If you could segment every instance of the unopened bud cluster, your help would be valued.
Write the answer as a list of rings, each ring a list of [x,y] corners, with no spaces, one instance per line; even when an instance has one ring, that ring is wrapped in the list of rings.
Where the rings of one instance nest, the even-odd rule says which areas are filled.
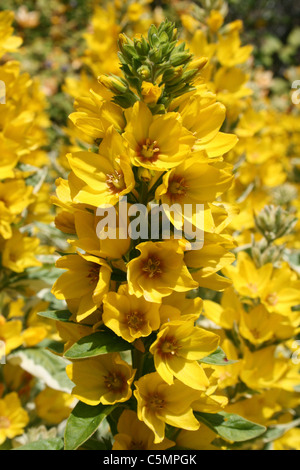
[[[271,243],[289,234],[293,229],[297,221],[295,217],[280,207],[272,205],[265,207],[255,218],[255,222],[258,229],[263,235],[268,242]]]
[[[193,81],[207,62],[206,58],[192,60],[193,55],[187,50],[184,42],[178,45],[177,38],[177,30],[172,22],[165,21],[157,29],[154,25],[150,27],[147,38],[143,37],[131,39],[124,34],[119,35],[119,57],[124,78],[113,76],[100,76],[99,81],[115,95],[113,101],[124,108],[132,106],[139,99],[146,101],[154,114],[165,113],[173,99],[193,89]]]

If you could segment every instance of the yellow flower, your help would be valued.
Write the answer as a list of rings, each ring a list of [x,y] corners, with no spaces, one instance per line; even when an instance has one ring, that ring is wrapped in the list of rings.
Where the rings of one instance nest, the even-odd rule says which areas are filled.
[[[198,213],[196,204],[203,204],[214,201],[231,186],[233,178],[230,169],[224,163],[212,164],[208,159],[202,162],[198,155],[193,155],[178,166],[167,172],[163,177],[162,184],[156,189],[156,199],[160,199],[162,204],[166,204],[170,207],[175,204],[174,214],[169,208],[165,209],[166,214],[177,229],[181,228],[183,219],[187,219],[191,223],[204,231],[207,224],[205,218],[205,212],[198,222],[196,215]],[[184,204],[189,204],[191,208],[191,214],[187,215],[183,209]]]
[[[287,370],[287,362],[282,358],[275,356],[276,346],[272,346],[253,352],[253,353],[248,350],[245,351],[243,359],[245,360],[240,375],[241,380],[250,388],[254,390],[259,390],[273,386],[283,377]]]
[[[137,2],[133,2],[128,6],[128,10],[127,13],[130,21],[135,22],[137,22],[140,18],[144,11],[143,5]]]
[[[3,341],[5,345],[5,354],[7,355],[13,350],[17,348],[23,344],[22,329],[22,322],[19,320],[10,320],[6,321],[4,317],[0,315],[0,341]],[[0,354],[4,351],[0,351]]]
[[[119,419],[117,428],[118,434],[114,435],[114,442],[112,450],[165,450],[175,445],[175,443],[166,438],[161,442],[157,444],[154,444],[154,433],[142,422],[138,418],[135,412],[131,410],[124,410]]]
[[[152,83],[143,81],[142,86],[142,93],[143,99],[146,104],[156,104],[160,97],[162,93],[162,87],[161,87],[157,85],[153,85]]]
[[[179,118],[179,114],[174,112],[161,115],[157,115],[153,116],[146,104],[142,102],[136,102],[133,107],[126,110],[125,115],[127,123],[123,136],[133,151],[132,163],[136,166],[140,166],[151,169],[161,171],[176,166],[182,162],[190,152],[192,146],[195,140],[194,136],[186,129],[182,125]]]
[[[241,42],[238,30],[234,30],[227,35],[219,38],[219,42],[217,50],[217,55],[219,62],[223,65],[227,67],[231,67],[246,62],[250,56],[253,50],[253,46],[249,45],[241,47]]]
[[[98,94],[91,89],[89,96],[87,97],[78,98],[75,104],[77,111],[71,114],[69,118],[82,135],[83,140],[92,144],[97,139],[103,139],[108,128],[113,125],[115,129],[119,131],[123,130],[125,123],[122,110],[119,106],[111,102],[106,101]]]
[[[288,451],[293,450],[300,450],[300,429],[298,428],[293,428],[295,429],[291,429],[284,434],[281,438],[275,440],[273,444],[273,450],[277,451],[282,450]]]
[[[287,263],[282,263],[280,269],[274,269],[272,277],[261,294],[261,302],[265,305],[269,312],[276,313],[283,315],[290,315],[292,307],[294,307],[300,304],[300,282],[297,277],[297,276],[291,269]]]
[[[271,389],[254,395],[244,400],[240,400],[235,403],[229,404],[226,410],[229,413],[237,414],[250,421],[266,426],[274,424],[278,424],[278,419],[276,419],[276,413],[280,413],[283,408],[280,402],[279,390]]]
[[[94,406],[100,403],[105,405],[128,401],[132,394],[131,385],[134,378],[135,371],[124,361],[123,361],[118,353],[114,353],[83,360],[79,360],[67,366],[66,370],[69,377],[75,384],[71,394],[84,403]]]
[[[204,316],[215,323],[217,325],[225,329],[230,330],[234,327],[234,323],[238,323],[239,321],[242,309],[242,305],[238,297],[235,293],[234,289],[228,287],[224,292],[222,296],[221,303],[214,302],[209,300],[204,300],[203,304],[204,312]]]
[[[179,112],[182,119],[183,126],[191,132],[197,137],[197,148],[204,149],[218,134],[221,127],[225,119],[226,109],[222,104],[216,101],[216,95],[208,91],[206,87],[199,87],[194,91],[183,95],[173,100],[171,109],[178,109]],[[230,134],[230,138],[232,138],[232,148],[236,143],[236,137]]]
[[[10,269],[15,272],[19,273],[23,272],[26,268],[43,265],[36,259],[35,254],[39,246],[40,242],[39,238],[30,237],[20,232],[15,230],[13,233],[11,238],[5,243],[2,255],[2,265],[5,267]]]
[[[242,311],[240,320],[239,331],[242,337],[248,340],[252,344],[256,345],[260,345],[274,338],[277,330],[280,324],[280,317],[276,315],[271,315],[263,305],[259,305],[246,312]]]
[[[13,392],[8,394],[2,399],[0,399],[0,446],[7,438],[11,439],[18,435],[22,434],[29,421],[29,417],[27,412],[22,408],[21,403],[18,397],[17,393]]]
[[[79,239],[70,241],[72,245],[92,255],[113,260],[121,259],[123,255],[125,255],[130,248],[131,240],[128,235],[124,236],[123,232],[118,225],[119,221],[119,211],[117,207],[116,212],[116,238],[108,237],[105,239],[98,238],[97,229],[98,223],[101,221],[101,217],[87,211],[83,211],[79,210],[74,213],[74,219],[75,231]],[[104,230],[109,229],[112,227],[105,226]]]
[[[228,266],[223,268],[223,273],[230,278],[233,282],[234,287],[241,296],[249,297],[253,299],[261,297],[267,287],[272,275],[273,265],[269,263],[257,269],[254,263],[248,254],[244,252],[239,252],[237,259],[237,266]]]
[[[22,38],[18,37],[12,37],[13,31],[12,24],[14,20],[14,13],[10,11],[2,11],[0,14],[0,58],[7,52],[15,52],[23,42]]]
[[[134,393],[138,403],[138,418],[146,424],[155,434],[154,443],[156,444],[162,442],[165,437],[165,423],[175,427],[190,430],[197,430],[200,425],[194,416],[191,405],[194,400],[199,396],[199,392],[188,387],[176,379],[173,384],[169,385],[162,379],[158,373],[152,373],[143,376],[135,383],[136,389]]]
[[[111,269],[107,263],[102,259],[87,255],[78,254],[68,255],[61,258],[55,263],[57,267],[69,270],[60,276],[54,284],[51,292],[60,300],[80,298],[80,302],[77,315],[77,321],[81,321],[87,317],[97,309],[101,303],[106,292],[108,292],[111,273]]]
[[[47,387],[39,393],[35,398],[35,403],[37,415],[48,423],[53,425],[60,424],[63,420],[67,419],[72,409],[72,405],[74,405],[74,397],[67,393],[56,390]]]
[[[225,289],[231,286],[231,280],[224,277],[218,274],[218,271],[222,270],[225,266],[231,265],[235,259],[235,255],[229,251],[235,247],[231,239],[225,236],[216,234],[204,233],[204,244],[201,250],[197,250],[187,251],[185,254],[185,263],[191,271],[192,277],[200,286],[218,291],[226,290]]]
[[[207,24],[212,32],[215,33],[220,29],[224,22],[224,18],[222,14],[219,11],[215,10],[211,10],[210,15],[206,20]]]
[[[198,283],[193,280],[183,260],[183,253],[179,244],[174,241],[152,242],[151,241],[138,244],[137,249],[142,253],[127,264],[128,276],[129,294],[133,294],[139,298],[143,296],[147,301],[160,303],[163,297],[170,295],[173,291],[180,292],[185,292],[197,287]]]
[[[176,442],[177,446],[182,447],[187,449],[204,450],[213,450],[215,451],[220,449],[211,443],[218,437],[215,433],[205,425],[201,423],[199,430],[193,431],[181,430],[177,438],[176,437]]]
[[[77,152],[73,154],[69,154],[68,159],[71,168],[78,179],[69,179],[69,183],[73,202],[92,205],[96,207],[107,204],[116,204],[119,198],[129,193],[134,188],[135,182],[133,173],[130,165],[129,152],[124,140],[113,127],[110,127],[105,136],[99,148],[99,154],[86,151]]]
[[[173,321],[163,324],[156,340],[151,346],[150,351],[154,356],[155,368],[162,378],[170,385],[174,383],[174,377],[193,389],[205,391],[209,385],[209,381],[201,365],[197,361],[209,355],[217,349],[220,338],[215,334],[193,325],[195,321],[191,321]]]
[[[127,290],[128,289],[119,291],[119,293],[109,292],[105,297],[103,301],[103,320],[104,324],[115,332],[119,336],[123,337],[126,341],[131,342],[138,338],[150,335],[152,331],[158,330],[160,323],[159,304],[151,303],[147,301],[142,297],[138,298],[133,295],[128,295]]]
[[[83,325],[79,323],[67,322],[57,322],[57,329],[60,339],[62,339],[64,344],[64,353],[75,343],[81,338],[85,336],[91,335],[93,333],[93,329],[89,326]]]
[[[11,180],[0,182],[0,210],[3,214],[7,213],[7,217],[9,222],[6,226],[1,216],[0,231],[1,235],[6,239],[12,237],[12,230],[10,224],[16,221],[16,216],[20,214],[33,200],[31,196],[32,188],[26,185],[24,179],[20,179],[16,180]]]
[[[237,350],[231,341],[226,338],[221,342],[221,347],[225,354],[228,360],[237,361],[229,365],[223,366],[213,366],[214,371],[213,376],[217,378],[218,382],[218,387],[221,389],[226,389],[226,387],[236,386],[239,381],[239,375],[242,369],[243,365],[243,361],[239,359]]]

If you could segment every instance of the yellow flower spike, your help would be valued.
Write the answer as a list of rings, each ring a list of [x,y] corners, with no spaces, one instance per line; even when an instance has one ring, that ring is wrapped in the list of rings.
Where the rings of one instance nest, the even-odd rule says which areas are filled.
[[[152,373],[144,376],[134,383],[136,388],[134,394],[138,403],[138,407],[137,411],[139,420],[143,421],[153,432],[155,436],[154,441],[155,445],[161,442],[165,439],[165,423],[172,426],[193,431],[199,429],[200,424],[193,415],[192,404],[199,396],[199,392],[188,387],[176,379],[172,385],[165,383],[158,373]]]
[[[101,403],[105,405],[126,402],[132,395],[131,385],[134,379],[135,371],[124,361],[123,361],[118,353],[112,353],[103,355],[93,358],[77,361],[67,366],[66,370],[69,378],[76,384],[72,391],[72,395],[81,401],[89,405],[95,406]]]
[[[201,365],[197,362],[210,354],[216,350],[219,344],[220,336],[195,326],[193,321],[173,321],[162,325],[155,342],[151,345],[150,350],[154,357],[155,368],[162,378],[170,385],[174,383],[174,377],[193,389],[205,391],[209,385],[209,381]]]
[[[22,408],[20,400],[16,392],[12,392],[0,399],[0,445],[4,443],[7,438],[12,439],[16,436],[23,434],[25,428],[29,422],[29,417],[27,412]]]
[[[141,254],[136,258],[130,261],[127,265],[129,293],[135,295],[139,298],[143,296],[147,301],[161,303],[162,298],[170,295],[173,291],[180,292],[185,292],[197,287],[199,285],[192,278],[185,265],[183,258],[183,253],[178,242],[174,241],[152,242],[150,241],[139,244],[137,247]]]

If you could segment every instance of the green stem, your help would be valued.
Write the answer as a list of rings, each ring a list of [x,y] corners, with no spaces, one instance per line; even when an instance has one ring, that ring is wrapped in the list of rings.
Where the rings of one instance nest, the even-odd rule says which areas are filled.
[[[132,365],[133,369],[136,369],[135,380],[137,380],[141,377],[142,373],[143,366],[144,360],[144,353],[143,353],[135,348],[132,352]]]

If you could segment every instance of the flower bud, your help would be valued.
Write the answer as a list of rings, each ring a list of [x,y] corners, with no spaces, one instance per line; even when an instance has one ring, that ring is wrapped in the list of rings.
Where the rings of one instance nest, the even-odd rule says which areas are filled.
[[[145,103],[148,104],[156,104],[162,93],[162,88],[157,85],[153,85],[152,83],[148,82],[143,82],[142,85],[142,95]]]
[[[170,61],[171,65],[176,66],[182,65],[189,61],[191,59],[192,55],[192,54],[186,51],[184,52],[177,52],[172,55],[170,59]]]
[[[104,86],[108,89],[115,93],[119,94],[120,93],[125,93],[129,90],[128,89],[127,85],[122,82],[121,79],[114,77],[111,76],[109,77],[105,75],[102,75],[98,77],[98,81]]]
[[[150,68],[148,66],[144,65],[140,67],[137,71],[140,76],[144,79],[148,79],[150,77],[151,73]]]

